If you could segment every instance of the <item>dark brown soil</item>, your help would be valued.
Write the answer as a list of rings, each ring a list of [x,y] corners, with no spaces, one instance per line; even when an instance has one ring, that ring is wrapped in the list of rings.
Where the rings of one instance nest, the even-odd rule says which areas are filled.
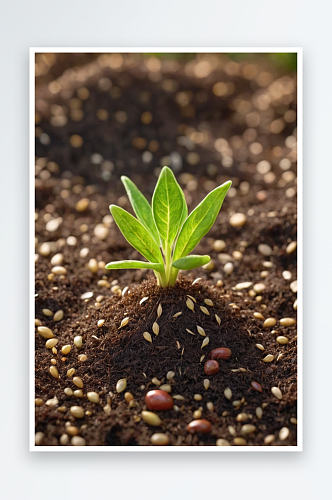
[[[44,404],[36,409],[36,430],[45,434],[42,444],[58,446],[67,422],[74,422],[87,445],[132,446],[150,445],[150,437],[155,432],[164,432],[170,437],[170,445],[214,445],[219,437],[233,443],[234,434],[240,436],[243,423],[253,423],[258,430],[246,437],[248,445],[263,446],[266,435],[275,434],[273,445],[296,446],[296,424],[290,422],[296,415],[297,368],[296,359],[296,326],[262,329],[262,320],[254,318],[253,312],[261,312],[265,318],[297,317],[292,305],[296,297],[288,285],[296,278],[296,252],[286,254],[288,242],[296,239],[296,199],[285,191],[290,188],[296,189],[295,179],[286,183],[278,163],[291,152],[283,145],[295,126],[288,123],[280,134],[271,134],[258,127],[256,140],[264,146],[262,155],[235,160],[232,168],[220,167],[212,138],[241,136],[248,128],[233,111],[235,98],[218,100],[211,91],[213,84],[221,78],[221,71],[203,82],[185,75],[180,67],[175,77],[180,89],[196,94],[204,91],[208,97],[205,102],[194,101],[194,116],[187,117],[171,97],[135,67],[115,72],[101,68],[97,78],[86,78],[84,84],[90,91],[89,98],[83,102],[84,116],[80,122],[69,120],[63,127],[56,127],[49,122],[52,103],[68,107],[68,99],[76,96],[77,84],[71,80],[68,98],[63,95],[50,96],[46,86],[37,86],[37,103],[43,99],[43,111],[39,110],[36,150],[36,211],[37,259],[36,266],[36,317],[51,328],[59,341],[56,355],[45,348],[45,341],[36,333],[36,396],[45,402],[56,396],[60,402],[54,407]],[[191,209],[214,187],[230,177],[237,192],[236,197],[227,197],[214,227],[198,247],[196,252],[210,254],[215,266],[210,272],[202,269],[182,275],[174,289],[158,289],[151,271],[108,271],[101,269],[93,275],[86,266],[91,257],[103,262],[139,257],[138,253],[130,248],[113,223],[105,220],[109,232],[105,240],[98,239],[94,232],[95,225],[102,224],[110,203],[117,203],[130,210],[119,180],[120,174],[130,175],[146,195],[151,194],[156,180],[154,169],[160,166],[160,158],[176,150],[185,160],[177,173]],[[166,372],[175,371],[171,395],[182,395],[184,400],[175,400],[176,409],[159,413],[162,419],[161,427],[149,427],[140,418],[146,392],[155,386],[151,381],[155,377],[166,384]],[[209,145],[194,147],[200,158],[197,165],[188,164],[186,148],[178,145],[179,129],[184,123],[197,128],[203,123],[209,123],[211,138]],[[220,373],[209,377],[204,374],[204,362],[215,347],[229,347],[232,351],[231,359],[220,362]],[[228,255],[240,250],[244,257],[234,261],[234,272],[227,277],[212,245],[215,239],[224,239]],[[206,435],[189,435],[185,427],[193,418],[193,412],[202,406],[202,418],[212,422],[212,432]],[[142,152],[131,145],[134,137],[145,137],[147,141],[158,140],[159,146],[149,166],[142,161]],[[76,388],[66,372],[73,367],[84,382],[84,398],[67,397],[63,391],[67,387]],[[225,76],[224,80],[235,81],[236,96],[250,100],[257,89],[244,78]],[[260,303],[247,290],[236,291],[233,286],[244,281],[266,284]],[[111,78],[114,86],[121,88],[121,97],[116,99],[98,88],[97,81],[102,76]],[[276,180],[268,183],[256,170],[255,164],[265,158],[271,163]],[[64,255],[65,277],[51,276],[51,256],[60,252]],[[124,393],[116,394],[116,381],[127,378],[127,390],[135,396],[135,406],[130,408],[124,399]],[[229,216],[235,212],[247,213],[247,223],[240,229],[229,226]],[[269,123],[296,105],[295,98],[288,105],[280,104],[268,118]],[[65,311],[63,320],[56,322],[42,314],[44,309]],[[79,404],[89,413],[80,420],[72,418],[69,408]],[[259,243],[266,243],[274,249],[271,257],[264,257],[256,251]],[[62,217],[60,227],[54,232],[48,232],[45,227],[47,220]],[[162,305],[158,337],[151,332],[158,305]],[[38,253],[43,242],[55,242],[51,254],[45,258]],[[153,125],[142,125],[138,117],[148,109],[153,113]],[[68,140],[72,134],[80,134],[84,140],[82,148],[73,148]],[[95,114],[99,108],[109,109],[110,117],[106,123],[97,121]],[[83,213],[75,211],[76,202],[89,197],[90,207]],[[203,327],[210,340],[208,347],[201,348],[203,337],[197,333],[196,325]],[[85,396],[90,390],[100,394],[100,404],[94,406]],[[128,119],[125,124],[116,123],[114,112],[125,109]],[[186,294],[196,297],[195,314],[186,307]],[[51,359],[56,359],[60,379],[54,379],[50,374]],[[212,300],[208,316],[199,309],[206,297]],[[129,287],[123,298],[112,292],[114,286]],[[282,442],[278,438],[281,427],[290,429],[289,437]],[[273,386],[279,387],[283,395],[281,402],[270,393]],[[73,343],[75,335],[83,335],[83,347],[78,350]],[[290,339],[288,345],[279,345],[276,340],[277,335],[285,335]],[[182,172],[191,173],[198,186],[191,187]],[[90,163],[94,152],[103,156],[102,164]],[[64,359],[60,347],[72,344],[72,350]],[[41,144],[38,138],[43,132],[48,134],[50,144]],[[263,393],[252,390],[251,381],[260,382]],[[236,414],[247,412],[247,422],[237,422]],[[225,387],[230,387],[233,393],[231,402],[224,397]],[[110,396],[112,400],[110,416],[103,409]],[[153,339],[152,345],[142,338],[145,331],[149,331]],[[284,269],[292,272],[292,281],[285,280],[282,275]],[[93,292],[93,298],[83,301],[80,296],[87,291]],[[109,289],[97,285],[104,275],[109,284]],[[261,361],[268,354],[275,355],[272,364]],[[263,407],[263,417],[257,419],[256,407]],[[76,244],[69,246],[66,238],[76,236]],[[119,330],[123,317],[129,317],[129,323]],[[205,166],[212,163],[217,167],[208,174]],[[89,254],[81,258],[80,250],[89,247]],[[263,267],[264,260],[272,261],[273,268]],[[211,382],[207,391],[202,384],[207,377]],[[79,353],[88,356],[85,362],[78,361]],[[204,399],[195,402],[193,394],[201,394]],[[206,402],[213,402],[213,412],[207,410]],[[98,295],[105,296],[101,303],[95,303]],[[238,409],[231,403],[237,400],[242,401]],[[106,320],[102,327],[96,326],[99,319]],[[192,281],[199,276],[203,279],[192,286]],[[266,350],[260,351],[255,344],[262,344]],[[140,306],[140,300],[146,295],[148,299]],[[166,70],[161,79],[171,77]],[[268,276],[262,277],[260,272],[268,270]],[[214,314],[222,319],[219,327]],[[290,170],[296,172],[294,161]]]

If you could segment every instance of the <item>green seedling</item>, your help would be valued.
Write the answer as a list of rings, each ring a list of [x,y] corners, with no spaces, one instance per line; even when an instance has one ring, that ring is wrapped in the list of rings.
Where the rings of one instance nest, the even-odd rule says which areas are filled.
[[[153,196],[151,206],[143,195],[129,178],[122,176],[121,178],[137,218],[116,205],[110,205],[111,214],[126,240],[149,262],[130,260],[112,262],[106,265],[106,269],[152,269],[157,277],[158,284],[163,287],[174,286],[179,270],[190,270],[207,264],[210,260],[209,255],[189,255],[214,223],[219,212],[227,192],[231,185],[231,181],[226,182],[209,193],[197,207],[188,216],[188,210],[184,195],[170,168],[164,167],[161,172]]]

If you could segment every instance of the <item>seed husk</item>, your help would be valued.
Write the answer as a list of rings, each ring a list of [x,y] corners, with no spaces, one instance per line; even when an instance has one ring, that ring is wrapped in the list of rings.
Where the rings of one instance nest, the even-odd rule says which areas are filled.
[[[289,436],[290,431],[289,430],[287,427],[282,427],[284,428],[280,429],[279,433],[279,437],[280,441],[282,441],[286,440]]]
[[[169,443],[169,438],[166,434],[162,433],[156,433],[152,435],[150,439],[151,444],[155,446],[167,446]]]
[[[289,339],[287,337],[283,336],[278,336],[276,340],[277,340],[278,343],[283,345],[288,343],[289,341]]]
[[[230,446],[230,445],[229,441],[225,440],[227,439],[219,438],[216,442],[216,446]]]
[[[281,400],[282,398],[282,394],[281,390],[277,387],[272,387],[271,390],[272,394],[278,399]]]
[[[54,338],[47,340],[45,344],[45,346],[47,349],[51,349],[58,343],[58,339]]]
[[[99,403],[100,397],[99,399],[99,395],[95,392],[88,392],[87,395],[88,400],[91,402],[96,404]]]
[[[64,315],[64,314],[63,310],[58,310],[54,315],[53,320],[57,322],[62,320]]]
[[[230,388],[228,387],[224,390],[224,394],[226,398],[226,399],[231,400],[232,396],[232,392]]]
[[[54,338],[54,334],[53,334],[52,330],[47,327],[43,326],[39,326],[37,329],[38,332],[43,338],[48,339]]]
[[[141,414],[143,421],[148,424],[152,426],[158,426],[161,424],[161,420],[158,415],[152,412],[148,411],[142,411]]]
[[[204,379],[203,384],[205,389],[208,390],[210,386],[210,381],[208,379]]]
[[[168,371],[166,376],[167,380],[172,380],[174,378],[175,374],[175,372],[173,371]]]
[[[292,326],[296,323],[296,320],[292,318],[283,318],[281,319],[280,320],[280,325],[285,326],[287,327]]]
[[[235,439],[234,437],[233,443],[238,446],[243,446],[247,445],[247,441],[244,438],[240,437],[236,437]]]
[[[202,343],[201,348],[203,348],[209,344],[209,337],[205,337],[205,338]]]
[[[194,312],[194,305],[193,301],[189,298],[187,298],[186,303],[187,307],[192,311]]]
[[[122,319],[119,329],[125,326],[129,323],[129,317],[126,317]]]
[[[241,430],[241,434],[245,435],[250,434],[256,431],[257,429],[255,425],[250,424],[246,424],[242,426]]]
[[[159,326],[157,322],[154,322],[152,326],[152,329],[155,335],[158,336],[159,332]]]
[[[162,312],[162,308],[161,304],[159,304],[157,310],[157,317],[159,318],[161,316]]]
[[[211,306],[213,306],[213,304],[212,300],[208,299],[204,299],[205,304]]]
[[[194,335],[196,334],[189,329],[186,329],[186,331],[192,335]]]
[[[62,347],[61,350],[62,354],[66,355],[69,354],[70,350],[71,352],[71,348],[72,346],[70,345],[66,345]]]
[[[215,313],[215,318],[219,326],[221,323],[221,318],[216,314]]]
[[[99,326],[99,328],[103,326],[105,322],[105,319],[100,319],[99,321],[98,319],[97,326],[98,328]]]
[[[263,411],[261,407],[257,407],[255,411],[256,415],[258,419],[261,419],[263,415]]]
[[[81,348],[82,346],[83,341],[82,336],[75,336],[74,341],[74,343],[77,348]]]
[[[57,379],[59,378],[59,374],[58,370],[55,366],[51,366],[49,369],[50,373],[53,377]]]
[[[173,318],[176,318],[182,314],[182,311],[179,312],[173,315]]]
[[[205,314],[207,315],[211,315],[210,314],[207,308],[203,306],[200,306],[201,311]]]
[[[140,300],[139,304],[140,303],[141,306],[147,299],[148,301],[148,297],[144,297]]]
[[[72,368],[68,370],[67,373],[67,377],[69,377],[69,378],[73,376],[76,370],[73,368]]]
[[[275,326],[277,322],[275,318],[268,318],[264,321],[263,326],[265,328],[267,328]]]
[[[42,309],[43,314],[48,317],[49,317],[53,316],[53,312],[49,309]]]
[[[198,325],[196,325],[197,331],[200,335],[205,337],[206,335],[206,334],[203,328]]]
[[[264,357],[262,361],[266,363],[271,362],[274,360],[274,356],[270,354],[268,354],[268,355]]]
[[[149,342],[152,343],[152,338],[150,333],[148,332],[144,332],[143,334],[143,338]]]
[[[116,385],[116,389],[117,393],[121,393],[122,392],[126,389],[127,383],[127,379],[123,378],[125,379],[119,379]]]
[[[189,297],[195,304],[197,302],[196,299],[192,296],[191,295],[187,295],[187,297]]]

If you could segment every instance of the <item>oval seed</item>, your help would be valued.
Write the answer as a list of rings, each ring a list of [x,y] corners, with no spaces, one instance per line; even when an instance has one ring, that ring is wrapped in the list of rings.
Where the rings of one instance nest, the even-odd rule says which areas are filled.
[[[75,370],[76,369],[72,368],[68,370],[67,373],[67,377],[72,377],[74,375],[75,371]]]
[[[74,343],[77,348],[81,348],[82,346],[83,341],[82,336],[75,336],[74,341]]]
[[[41,326],[42,324],[42,323],[39,319],[35,319],[35,326],[38,327],[36,326]]]
[[[200,419],[202,415],[202,414],[201,410],[195,410],[193,413],[194,420],[195,419]]]
[[[173,315],[173,318],[176,318],[182,314],[182,311],[179,312]]]
[[[63,346],[61,350],[62,354],[66,355],[69,354],[70,350],[71,352],[71,345],[66,345],[64,346]]]
[[[41,445],[43,440],[45,436],[46,435],[42,432],[37,432],[35,435],[35,445],[39,446],[40,445]]]
[[[148,424],[152,426],[158,426],[161,424],[161,420],[158,415],[152,412],[148,411],[142,411],[141,414],[143,421]]]
[[[200,306],[201,311],[205,314],[207,315],[211,315],[210,314],[207,308],[203,306]]]
[[[251,382],[251,387],[255,390],[262,393],[263,391],[262,392],[262,387],[258,382],[254,381]]]
[[[87,399],[88,397],[89,401],[96,404],[99,403],[100,397],[99,399],[99,395],[95,392],[88,392],[87,395]]]
[[[64,275],[68,272],[67,271],[63,266],[56,266],[51,269],[51,273],[55,274],[56,275]]]
[[[255,425],[250,424],[246,424],[242,426],[241,430],[241,434],[245,435],[248,434],[255,432],[257,430]]]
[[[167,410],[172,409],[173,405],[173,399],[171,395],[163,390],[158,389],[156,390],[152,390],[148,392],[145,396],[145,402],[148,409],[152,410],[163,411]]]
[[[203,348],[209,344],[209,337],[206,337],[203,341],[201,347],[202,348]]]
[[[245,224],[247,219],[245,214],[241,213],[236,213],[232,215],[229,220],[229,224],[234,227],[241,227]]]
[[[254,285],[253,288],[254,291],[259,294],[263,292],[266,288],[266,285],[262,283],[258,283]]]
[[[227,439],[219,438],[216,442],[216,446],[230,446],[230,445],[229,441],[225,440]]]
[[[70,425],[66,427],[66,433],[72,436],[77,436],[79,433],[79,429],[75,426]]]
[[[289,435],[290,432],[288,428],[287,427],[283,427],[279,432],[279,437],[280,441],[283,441],[287,439]]]
[[[42,309],[43,314],[48,317],[49,317],[53,316],[53,312],[49,309]]]
[[[201,401],[203,398],[201,394],[195,394],[194,396],[194,400],[199,401]]]
[[[239,437],[235,437],[237,438],[234,438],[233,443],[238,446],[243,446],[247,445],[247,441],[243,438]]]
[[[117,393],[121,393],[122,392],[126,389],[127,383],[127,379],[119,379],[116,385],[116,389]]]
[[[215,313],[215,318],[219,326],[221,323],[221,318],[216,314]]]
[[[281,319],[280,320],[280,325],[285,326],[287,327],[292,326],[296,323],[295,319],[291,318],[283,318]]]
[[[247,413],[243,413],[245,412],[238,414],[236,418],[237,421],[240,422],[244,421],[248,419],[248,417]]]
[[[89,270],[94,274],[96,274],[98,272],[99,266],[98,268],[98,263],[96,259],[93,258],[89,260],[88,265]]]
[[[156,433],[152,435],[150,439],[151,444],[157,446],[165,446],[169,444],[169,438],[166,434],[162,433]]]
[[[76,418],[83,418],[84,416],[84,409],[82,407],[76,406],[72,406],[70,409],[71,414]]]
[[[83,300],[86,300],[92,298],[93,294],[93,292],[86,292],[82,294],[80,298]]]
[[[56,396],[55,396],[51,399],[47,400],[45,404],[48,406],[57,406],[59,402]]]
[[[69,441],[69,438],[67,434],[62,434],[60,438],[60,444],[63,445],[67,445]]]
[[[49,369],[50,372],[53,377],[57,379],[59,378],[59,374],[58,370],[55,366],[51,366]]]
[[[68,387],[64,389],[64,393],[68,396],[72,396],[73,394],[73,390],[70,388]]]
[[[228,359],[231,355],[232,353],[230,349],[229,348],[221,347],[219,348],[217,348],[211,351],[210,354],[211,359]]]
[[[283,345],[288,343],[289,341],[289,339],[288,338],[283,336],[278,336],[280,337],[276,337],[278,338],[276,339],[278,343]]]
[[[119,329],[125,326],[129,323],[129,317],[126,317],[122,319]]]
[[[256,312],[253,314],[256,319],[260,319],[263,320],[264,318],[265,317],[261,314],[262,313]]]
[[[209,360],[205,362],[204,367],[204,373],[207,375],[213,375],[219,372],[219,365],[218,361],[214,360]]]
[[[128,404],[132,401],[134,400],[134,396],[129,392],[126,392],[124,396],[125,400]]]
[[[263,411],[261,407],[257,407],[255,411],[256,415],[258,419],[261,419],[263,415]]]
[[[212,427],[210,422],[208,420],[204,419],[197,419],[199,420],[194,420],[187,425],[186,429],[189,433],[193,434],[194,433],[201,433],[205,434],[210,432]]]
[[[76,376],[76,377],[73,378],[73,382],[77,387],[82,388],[83,388],[83,382],[81,378]]]
[[[80,436],[73,436],[71,440],[71,444],[74,446],[85,446],[86,444],[86,442],[84,438]]]
[[[152,329],[156,336],[158,336],[159,332],[159,326],[157,322],[154,322],[152,326]]]
[[[53,256],[50,262],[52,266],[61,266],[62,262],[63,264],[64,257],[62,253],[58,253]]]
[[[47,349],[51,349],[58,343],[58,339],[53,338],[48,340],[47,340],[45,344],[45,346]]]
[[[266,350],[265,349],[264,346],[263,346],[260,344],[255,344],[257,348],[261,350],[262,351]]]
[[[167,384],[164,384],[160,385],[159,389],[164,391],[168,393],[171,393],[171,385]]]
[[[175,372],[173,371],[169,371],[166,376],[167,380],[172,380],[174,378],[175,374]]]
[[[44,338],[49,339],[54,338],[54,334],[53,334],[52,330],[47,327],[43,326],[39,326],[37,329],[38,333]]]
[[[264,357],[262,361],[266,363],[271,362],[274,360],[274,356],[270,354]]]
[[[162,308],[161,304],[159,304],[157,310],[157,317],[159,318],[161,316],[162,312]]]
[[[144,332],[143,334],[143,338],[149,342],[152,343],[152,338],[149,332]]]
[[[206,334],[203,328],[198,325],[196,325],[197,330],[199,334],[205,337],[206,335]]]
[[[43,405],[44,401],[40,398],[36,398],[35,401],[35,406],[36,406],[38,407]]]
[[[213,306],[213,304],[212,300],[208,299],[204,299],[205,304],[211,306]]]
[[[63,310],[58,310],[54,315],[53,320],[57,322],[62,320],[64,315],[64,314]]]
[[[105,321],[105,319],[100,319],[99,321],[98,319],[97,325],[98,327],[102,327],[104,325]]]
[[[194,302],[189,298],[187,298],[186,303],[187,307],[194,312]]]
[[[286,248],[286,253],[288,254],[292,254],[290,253],[294,252],[297,247],[297,242],[295,241],[291,241],[293,242],[290,242]]]
[[[277,322],[275,318],[268,318],[264,321],[263,326],[265,328],[267,328],[275,326]]]
[[[204,379],[203,384],[205,389],[208,390],[210,386],[210,381],[208,379]]]
[[[271,390],[272,394],[278,399],[281,400],[282,398],[282,394],[281,390],[277,387],[272,387]]]
[[[226,397],[229,401],[232,397],[232,392],[230,388],[228,386],[224,391],[225,398]]]
[[[83,393],[82,389],[78,389],[73,391],[73,395],[78,398],[83,398]]]

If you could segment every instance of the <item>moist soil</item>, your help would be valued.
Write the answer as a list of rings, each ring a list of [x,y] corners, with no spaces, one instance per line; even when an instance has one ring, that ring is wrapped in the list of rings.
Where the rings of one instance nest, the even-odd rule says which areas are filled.
[[[222,168],[212,147],[194,146],[200,161],[193,166],[177,141],[184,124],[198,129],[201,123],[211,123],[211,135],[228,139],[242,134],[249,128],[234,117],[233,102],[228,97],[219,102],[210,90],[220,74],[213,75],[203,83],[187,76],[180,66],[175,77],[180,90],[207,96],[205,102],[194,101],[192,116],[185,116],[174,100],[174,96],[162,91],[160,82],[151,82],[145,73],[135,66],[115,71],[99,67],[97,76],[69,80],[66,94],[51,95],[43,81],[36,89],[38,124],[36,134],[36,255],[36,318],[51,329],[58,341],[56,354],[45,348],[45,341],[36,331],[35,396],[45,403],[36,408],[36,432],[44,432],[43,445],[60,446],[60,437],[65,434],[68,423],[75,425],[88,446],[149,446],[152,433],[161,432],[168,434],[171,446],[215,446],[217,438],[225,438],[232,446],[244,423],[256,425],[256,431],[244,437],[248,445],[262,446],[267,435],[276,436],[271,446],[294,446],[297,442],[297,395],[296,326],[281,327],[278,320],[287,317],[297,318],[293,306],[296,297],[289,284],[296,279],[296,251],[288,255],[286,248],[290,241],[296,241],[296,198],[286,193],[286,189],[297,189],[294,182],[284,182],[283,173],[278,167],[280,158],[273,153],[278,147],[286,157],[285,139],[292,134],[294,126],[287,124],[281,133],[273,135],[262,132],[258,126],[256,140],[264,144],[264,155],[257,160],[269,158],[276,180],[267,184],[248,157],[245,169],[242,161],[236,160],[231,168]],[[213,267],[180,274],[175,288],[159,289],[152,272],[140,270],[106,271],[102,262],[141,257],[126,242],[113,222],[107,217],[109,203],[116,203],[130,210],[119,176],[125,174],[132,178],[149,198],[152,193],[161,158],[175,150],[184,158],[176,173],[184,190],[190,210],[215,186],[230,178],[238,194],[233,197],[227,196],[216,223],[197,248],[197,253],[207,253],[212,257]],[[157,378],[163,385],[170,370],[176,374],[170,383],[172,396],[180,396],[172,410],[157,412],[163,421],[159,427],[151,427],[141,420],[141,411],[145,409],[144,395],[157,387],[151,380]],[[50,118],[53,105],[67,107],[83,84],[89,91],[89,98],[81,104],[85,112],[79,123],[70,119],[63,127],[53,126]],[[220,360],[220,371],[212,376],[204,375],[204,364],[211,350],[218,347],[228,347],[233,352],[229,360]],[[160,143],[151,164],[142,162],[142,151],[131,144],[135,136]],[[193,412],[199,409],[213,427],[209,434],[189,434],[185,426],[194,419]],[[234,268],[232,275],[225,274],[222,259],[212,246],[216,239],[224,240]],[[232,78],[223,73],[223,79],[235,81],[236,94],[250,100],[254,93],[253,83],[239,77]],[[65,396],[64,388],[77,389],[66,373],[72,367],[83,381],[83,397]],[[258,299],[247,292],[253,287],[239,291],[234,286],[240,282],[264,283],[265,287]],[[51,275],[51,257],[58,252],[63,254],[64,276]],[[247,222],[241,229],[230,226],[229,217],[234,211],[247,214]],[[101,92],[98,83],[102,77],[110,78],[121,93]],[[278,319],[276,327],[263,329],[263,320],[254,317],[254,312]],[[43,313],[43,309],[64,310],[63,320],[57,322]],[[140,123],[139,116],[148,109],[153,114],[153,124],[149,126]],[[70,406],[81,405],[86,413],[82,419],[75,419],[70,412]],[[111,116],[106,124],[96,119],[96,110],[107,108]],[[91,204],[83,213],[74,209],[81,198],[88,198]],[[116,123],[112,114],[123,109],[127,115],[127,123]],[[80,148],[71,147],[71,134],[78,134],[85,140]],[[262,242],[272,247],[272,256],[265,257],[257,251]],[[46,229],[47,221],[61,217],[59,228],[51,232]],[[91,257],[102,263],[97,273],[92,273],[87,266]],[[97,224],[104,224],[108,231],[107,236],[100,240],[95,230]],[[100,404],[92,404],[85,395],[92,390],[100,395]],[[128,381],[125,392],[116,393],[116,382],[124,377]],[[197,325],[202,326],[210,343],[202,348],[203,337],[197,333]],[[39,251],[43,242],[50,242],[51,252],[46,256]],[[59,379],[53,378],[49,371],[54,359],[59,372]],[[127,390],[133,394],[135,403],[130,407],[123,396]],[[197,299],[192,312],[186,305],[187,294]],[[72,340],[79,334],[83,337],[83,348],[77,349]],[[271,394],[271,387],[279,387],[283,395],[281,401]],[[281,441],[278,433],[284,426],[290,430],[288,438]],[[101,155],[104,163],[96,164],[90,158],[95,153]],[[289,343],[281,346],[276,340],[279,335],[287,336]],[[61,346],[72,344],[71,352],[65,356],[61,353]],[[250,384],[256,380],[262,387],[262,393],[255,391]],[[151,329],[156,320],[161,328],[157,337]],[[228,386],[232,391],[232,400],[225,399],[224,391]],[[239,413],[246,413],[248,418],[240,423],[235,419]],[[145,331],[151,332],[152,344],[142,338]],[[266,363],[262,360],[268,353],[274,356],[273,362]],[[44,145],[40,140],[41,134],[47,134],[50,142]],[[290,282],[281,274],[286,270],[293,274]],[[206,166],[212,162],[218,167],[206,173]],[[89,300],[80,298],[86,291],[94,294]],[[264,408],[262,418],[256,416],[256,407]],[[276,107],[270,122],[282,112]],[[157,319],[157,308],[161,303],[163,313]],[[161,79],[170,78],[169,70],[164,71]],[[120,329],[121,321],[127,317],[130,321]],[[59,402],[54,406],[48,404],[55,396]],[[242,257],[234,258],[233,251],[241,251]],[[295,98],[287,106],[292,109],[296,106]],[[210,387],[205,390],[204,379],[209,379]],[[89,248],[89,253],[83,256],[81,248]],[[107,287],[100,287],[100,280],[107,281]],[[210,299],[214,305],[206,305],[203,299]],[[100,319],[106,320],[100,328],[96,325]],[[105,412],[105,404],[111,404],[111,411]],[[201,311],[200,306],[208,308],[208,315]],[[202,396],[200,402],[194,399],[195,393]],[[86,356],[86,361],[78,361],[81,354]],[[212,412],[205,405],[213,402]],[[269,261],[272,267],[265,267],[264,261]],[[290,171],[296,172],[294,162]],[[255,345],[262,344],[264,352]]]

